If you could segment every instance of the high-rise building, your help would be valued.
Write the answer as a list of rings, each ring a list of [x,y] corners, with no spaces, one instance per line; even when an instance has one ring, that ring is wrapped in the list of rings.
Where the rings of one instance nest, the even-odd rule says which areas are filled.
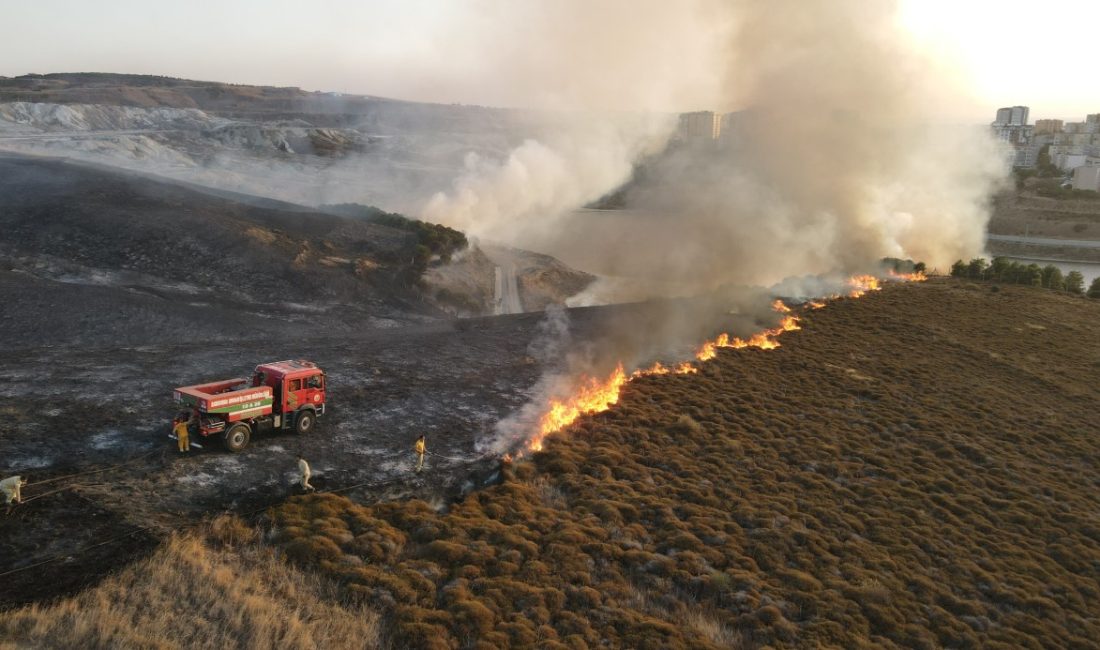
[[[1092,114],[1087,115],[1084,125],[1084,132],[1092,134],[1096,133],[1100,133],[1100,113]]]
[[[695,112],[684,113],[679,116],[679,135],[683,138],[688,139],[695,138],[718,139],[721,133],[722,121],[721,114],[710,111],[699,111]]]
[[[1012,162],[1014,167],[1033,167],[1037,161],[1039,146],[1033,143],[1033,133],[1034,127],[1028,125],[1029,108],[1024,106],[998,108],[995,121],[990,125],[995,137],[1013,146]]]
[[[1029,114],[1029,108],[1025,106],[1014,106],[1012,107],[1004,107],[997,110],[996,118],[993,124],[995,126],[1022,126],[1027,125]]]
[[[1012,126],[1023,126],[1027,125],[1029,117],[1029,108],[1024,106],[1016,106],[1012,108],[1010,124]]]
[[[1040,119],[1035,122],[1034,131],[1034,135],[1054,134],[1062,132],[1063,124],[1063,120],[1053,119]]]

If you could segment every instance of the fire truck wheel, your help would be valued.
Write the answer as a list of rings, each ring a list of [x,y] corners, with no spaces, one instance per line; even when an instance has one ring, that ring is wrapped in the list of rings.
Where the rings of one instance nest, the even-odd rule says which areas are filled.
[[[249,443],[251,430],[248,425],[243,423],[238,423],[230,427],[224,435],[224,445],[229,452],[236,453],[242,451]]]
[[[311,432],[314,426],[315,421],[315,417],[312,411],[304,410],[298,414],[295,424],[295,431],[299,434],[307,434]]]

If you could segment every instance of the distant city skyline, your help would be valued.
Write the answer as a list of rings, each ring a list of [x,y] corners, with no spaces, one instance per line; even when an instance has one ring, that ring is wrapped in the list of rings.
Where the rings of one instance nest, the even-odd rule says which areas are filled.
[[[424,0],[330,0],[308,3],[297,0],[241,0],[177,2],[46,0],[28,4],[2,0],[6,37],[0,41],[0,76],[56,72],[112,72],[159,75],[243,84],[297,86],[303,89],[374,95],[419,101],[529,107],[569,107],[561,98],[581,92],[567,74],[548,73],[552,64],[535,55],[529,63],[521,58],[524,39],[556,39],[584,26],[523,25],[534,4]],[[974,95],[946,108],[936,105],[934,119],[986,122],[998,106],[1029,105],[1032,119],[1079,120],[1100,110],[1100,93],[1076,54],[1084,55],[1100,17],[1100,3],[1081,0],[1059,3],[1057,15],[1037,12],[1036,4],[1018,0],[898,0],[898,23],[940,64],[963,75],[965,88]],[[590,47],[592,61],[609,60],[623,76],[644,79],[647,67],[667,65],[667,59],[702,60],[722,45],[697,16],[700,38],[663,44],[657,32],[637,30],[623,0],[606,0],[587,4],[606,17],[622,9],[620,42],[593,44],[582,33],[560,47]],[[663,110],[673,112],[740,108],[706,104],[720,81],[686,64],[693,72],[672,84],[658,97],[612,87],[595,101],[602,108]],[[665,7],[659,9],[678,21],[669,33],[686,34],[697,24]],[[1054,21],[1058,29],[1042,29],[1042,21]],[[531,76],[516,73],[531,62]],[[623,105],[610,105],[620,96]]]

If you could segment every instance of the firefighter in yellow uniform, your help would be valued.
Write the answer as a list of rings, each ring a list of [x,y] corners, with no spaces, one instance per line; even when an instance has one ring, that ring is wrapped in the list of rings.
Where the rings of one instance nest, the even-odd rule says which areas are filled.
[[[426,452],[426,445],[425,438],[422,434],[416,441],[415,446],[415,450],[418,456],[418,460],[415,471],[418,473],[423,469],[424,459]]]
[[[5,499],[5,503],[8,507],[10,512],[12,503],[22,503],[21,494],[21,490],[22,486],[26,485],[26,481],[19,476],[13,476],[0,481],[0,490],[3,494]]]
[[[179,452],[184,453],[190,451],[189,437],[188,420],[181,418],[177,418],[174,428],[174,432],[177,438]]]

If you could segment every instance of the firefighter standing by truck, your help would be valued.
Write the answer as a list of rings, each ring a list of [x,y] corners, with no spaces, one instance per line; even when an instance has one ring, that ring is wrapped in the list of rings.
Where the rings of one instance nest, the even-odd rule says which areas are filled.
[[[317,420],[326,413],[326,384],[324,372],[312,362],[298,359],[257,365],[251,379],[233,378],[177,388],[173,391],[174,401],[193,411],[193,418],[188,427],[190,434],[196,436],[196,446],[202,447],[211,439],[220,440],[229,452],[238,453],[245,449],[253,437],[265,432],[293,431],[300,435],[312,434]]]
[[[176,417],[173,430],[177,438],[178,446],[178,451],[181,453],[189,452],[190,447],[189,436],[189,424],[188,419],[181,417]]]

